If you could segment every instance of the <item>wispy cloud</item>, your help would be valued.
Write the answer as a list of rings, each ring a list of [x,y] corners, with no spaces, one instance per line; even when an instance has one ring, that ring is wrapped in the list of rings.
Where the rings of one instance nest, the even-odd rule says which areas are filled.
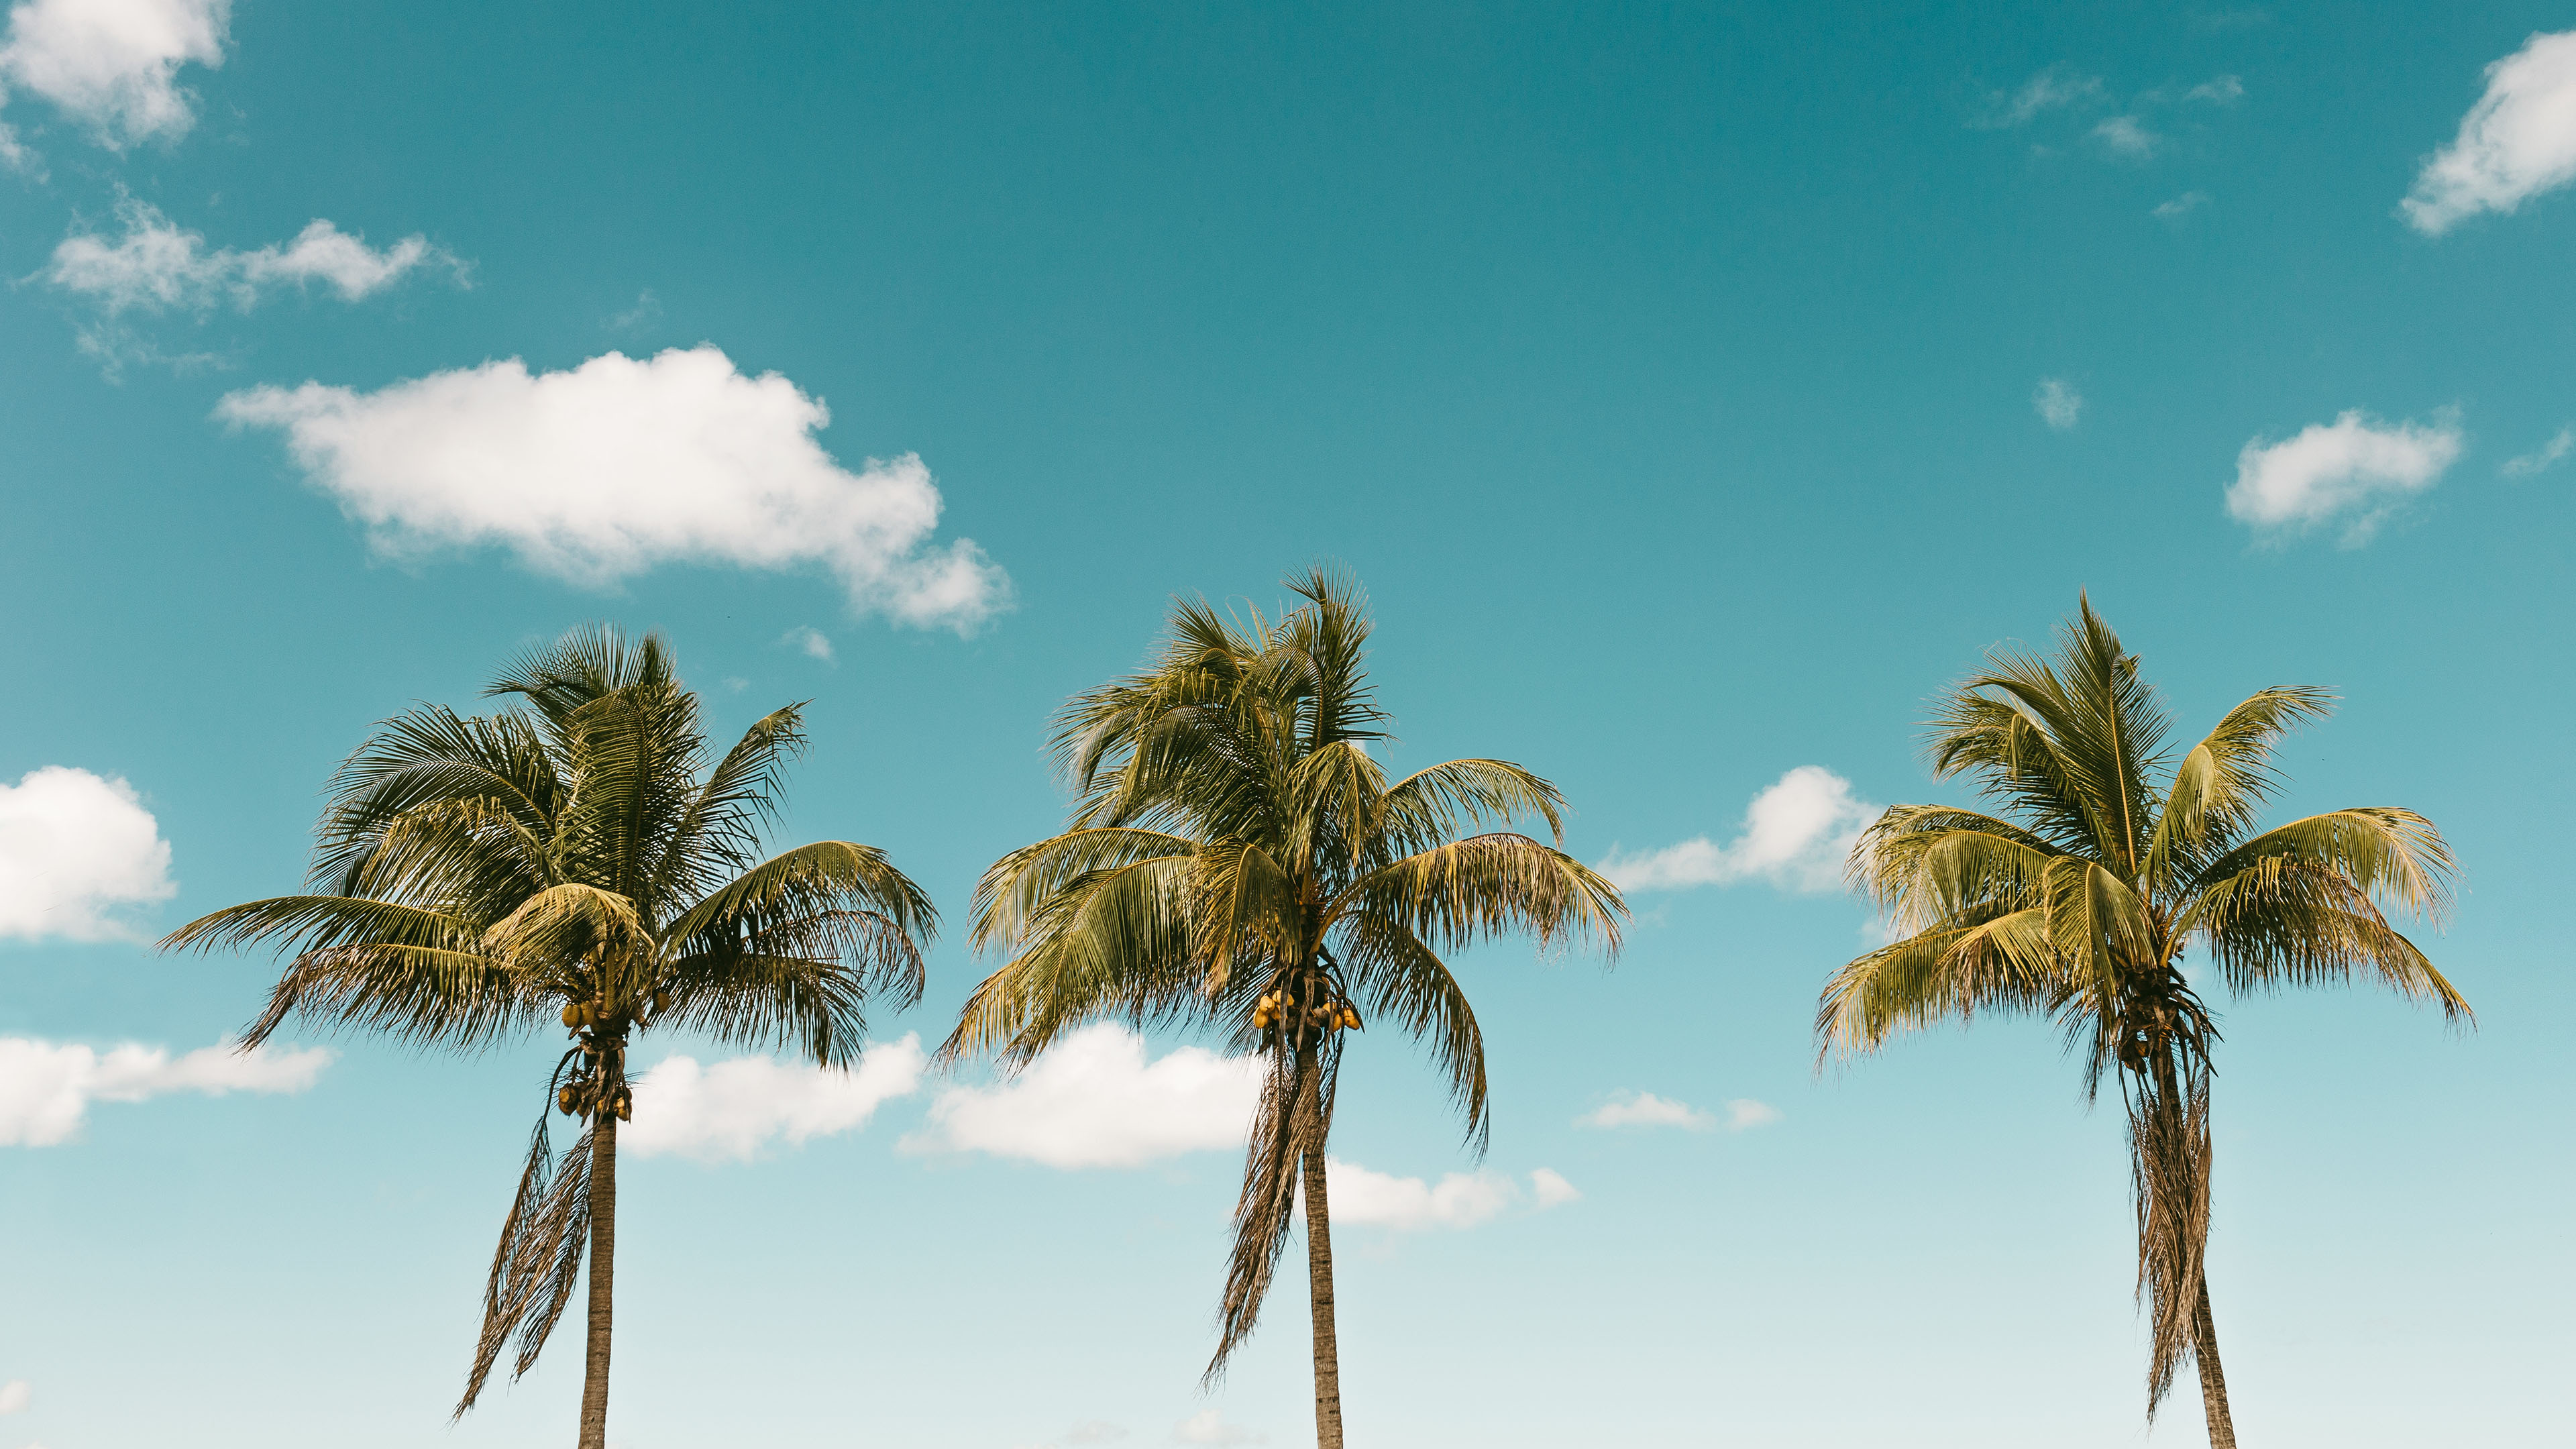
[[[1266,1443],[1268,1436],[1225,1421],[1219,1410],[1211,1408],[1198,1413],[1176,1425],[1173,1432],[1174,1442],[1199,1446],[1218,1446],[1223,1449],[1239,1446]]]
[[[2576,428],[2563,427],[2537,451],[2508,460],[2499,471],[2508,477],[2528,477],[2542,472],[2568,456],[2571,450],[2576,450]]]
[[[1512,1177],[1491,1169],[1444,1174],[1435,1184],[1423,1178],[1396,1176],[1327,1157],[1327,1183],[1333,1221],[1407,1231],[1472,1228],[1496,1218],[1522,1201],[1521,1190]],[[1530,1196],[1542,1210],[1579,1200],[1583,1194],[1559,1173],[1541,1168],[1530,1174]]]
[[[2183,93],[2182,100],[2187,103],[2197,102],[2228,106],[2241,102],[2245,94],[2245,88],[2240,77],[2230,74],[2222,74],[2207,82],[2194,86]]]
[[[2152,156],[2163,139],[2146,128],[2138,117],[2124,114],[2107,118],[2096,125],[2089,134],[2113,153],[2128,159],[2144,160]]]
[[[1530,1172],[1531,1187],[1537,1204],[1542,1210],[1580,1200],[1583,1195],[1569,1180],[1552,1169],[1541,1167]]]
[[[834,661],[834,648],[831,640],[819,630],[810,626],[798,626],[787,630],[780,642],[796,648],[809,657],[827,663]]]
[[[608,328],[619,331],[631,331],[639,329],[659,320],[663,311],[661,304],[652,290],[648,288],[641,291],[634,305],[611,316],[607,322]]]
[[[1605,1129],[1644,1127],[1671,1127],[1692,1130],[1704,1130],[1715,1125],[1715,1117],[1680,1101],[1641,1091],[1619,1094],[1593,1111],[1576,1119],[1577,1125]]]
[[[854,610],[882,612],[903,623],[970,630],[1009,605],[1009,579],[970,539],[933,545],[943,499],[928,470],[913,454],[845,469],[812,436],[830,421],[826,407],[778,373],[746,376],[717,348],[705,345],[638,360],[613,351],[566,371],[533,373],[515,357],[364,392],[310,382],[296,388],[261,387],[226,395],[215,416],[235,425],[278,429],[306,475],[368,526],[379,550],[403,558],[455,546],[502,545],[532,568],[581,584],[603,587],[666,562],[714,562],[771,570],[821,564],[839,575]]]
[[[59,1043],[24,1037],[0,1037],[0,1146],[54,1146],[77,1138],[92,1103],[134,1103],[170,1094],[293,1093],[309,1089],[335,1055],[327,1049],[240,1049],[230,1042],[202,1048],[174,1059],[166,1049],[129,1043],[100,1052],[86,1045]]]
[[[37,939],[51,937],[80,941],[131,940],[140,934],[126,917],[130,909],[169,899],[178,889],[169,876],[171,848],[159,834],[157,822],[128,782],[69,767],[49,766],[29,772],[15,785],[0,784],[0,938]]]
[[[25,1411],[30,1405],[32,1397],[31,1387],[26,1380],[12,1380],[0,1385],[0,1417]]]
[[[2435,237],[2479,212],[2512,213],[2525,199],[2576,181],[2576,31],[2532,35],[2522,49],[2487,66],[2485,93],[2464,118],[2454,140],[2427,160],[2399,211],[2416,230]]]
[[[1850,782],[1820,766],[1796,766],[1752,799],[1737,835],[1722,847],[1703,836],[1639,856],[1614,852],[1598,868],[1624,890],[1676,889],[1760,879],[1789,890],[1813,893],[1839,887],[1844,862],[1861,829],[1880,814],[1882,807],[1855,797]]]
[[[641,1156],[676,1154],[705,1162],[750,1160],[773,1141],[793,1146],[864,1127],[883,1103],[915,1092],[928,1061],[916,1033],[896,1041],[868,1046],[854,1069],[785,1063],[769,1057],[735,1058],[703,1068],[693,1056],[675,1055],[658,1063],[636,1081],[633,1121],[620,1131],[624,1144]]]
[[[932,1103],[925,1128],[902,1139],[906,1152],[975,1152],[1034,1161],[1062,1169],[1133,1167],[1190,1152],[1243,1146],[1262,1084],[1262,1064],[1252,1057],[1225,1057],[1198,1047],[1182,1047],[1149,1062],[1142,1037],[1122,1025],[1105,1022],[1070,1033],[1010,1079],[990,1086],[952,1086]]]
[[[2034,409],[2048,426],[2059,431],[2071,430],[2076,426],[2085,400],[2071,383],[2063,379],[2049,378],[2041,381],[2034,393],[2032,401]]]
[[[2456,421],[2444,415],[2428,426],[2411,422],[2386,425],[2353,410],[2341,413],[2333,424],[2311,425],[2292,437],[2274,442],[2258,436],[2240,450],[2237,479],[2226,492],[2229,515],[2269,536],[2289,536],[2332,524],[2342,527],[2341,543],[2350,548],[2367,542],[2395,506],[2433,486],[2460,454],[2464,440]]]
[[[2193,190],[2160,204],[2152,209],[2152,215],[2158,219],[2169,222],[2177,222],[2208,203],[2211,197],[2205,192]]]
[[[189,130],[195,121],[194,97],[176,81],[179,68],[189,62],[212,68],[223,64],[231,0],[25,0],[11,8],[6,41],[0,41],[0,82],[45,98],[90,130],[101,143],[119,151],[149,139],[174,139]]]
[[[205,311],[227,302],[246,311],[272,291],[321,282],[347,302],[365,299],[424,266],[443,266],[463,277],[462,263],[416,234],[378,251],[324,219],[313,220],[291,242],[245,251],[209,247],[201,234],[181,228],[151,204],[129,196],[117,202],[118,235],[76,230],[57,246],[43,275],[48,284],[94,303],[111,316],[128,312]]]
[[[1983,129],[2004,129],[2023,125],[2048,112],[2101,99],[2106,92],[2101,78],[2072,73],[2061,67],[2052,67],[2035,74],[2014,90],[1988,92],[1982,113],[1973,123]]]

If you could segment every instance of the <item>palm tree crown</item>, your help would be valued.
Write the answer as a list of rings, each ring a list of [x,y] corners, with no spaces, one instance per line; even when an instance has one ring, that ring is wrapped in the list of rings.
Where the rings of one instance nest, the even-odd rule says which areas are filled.
[[[1344,1033],[1372,1018],[1428,1043],[1480,1149],[1489,1126],[1483,1039],[1463,989],[1440,954],[1498,934],[1528,932],[1543,946],[1589,934],[1615,954],[1625,910],[1615,887],[1557,848],[1506,828],[1516,816],[1537,816],[1558,838],[1563,799],[1548,781],[1502,760],[1452,760],[1390,784],[1368,748],[1387,736],[1364,669],[1367,607],[1354,582],[1320,570],[1290,584],[1305,603],[1278,620],[1233,621],[1201,601],[1176,604],[1162,653],[1144,673],[1075,698],[1060,715],[1053,748],[1079,797],[1067,832],[1008,854],[985,873],[975,897],[975,942],[1017,953],[975,990],[943,1055],[989,1051],[1017,1067],[1073,1027],[1100,1018],[1212,1028],[1266,1063],[1265,1089],[1252,1130],[1212,1377],[1253,1328],[1303,1187],[1316,1309],[1319,1435],[1340,1443],[1337,1366],[1333,1361],[1322,1163]]]
[[[1929,751],[1936,776],[1969,776],[1999,815],[1944,805],[1894,806],[1866,831],[1851,857],[1855,884],[1870,892],[1900,938],[1841,967],[1825,989],[1815,1025],[1824,1051],[1869,1052],[1904,1030],[1987,1011],[2027,1012],[2051,1019],[2084,1063],[2087,1098],[2114,1074],[2130,1117],[2140,1246],[2140,1292],[2151,1312],[2150,1416],[2187,1351],[2196,1354],[2214,1442],[2232,1444],[2202,1268],[2208,1224],[2208,1091],[2215,1022],[2179,963],[2194,946],[2206,954],[2213,978],[2234,996],[2365,978],[2466,1020],[2467,1002],[2383,912],[2396,907],[2439,921],[2449,906],[2454,861],[2432,822],[2409,810],[2372,806],[2332,811],[2254,833],[2262,805],[2280,783],[2270,752],[2285,732],[2327,714],[2331,696],[2314,688],[2266,688],[2239,704],[2177,761],[2167,752],[2168,721],[2158,697],[2087,599],[2064,629],[2054,661],[2007,651],[1946,695],[1933,722]]]
[[[296,951],[245,1040],[260,1043],[292,1016],[381,1031],[418,1045],[468,1051],[560,1022],[574,1037],[546,1085],[553,1105],[588,1128],[557,1165],[542,1110],[487,1285],[485,1321],[459,1415],[472,1405],[504,1344],[518,1338],[514,1375],[532,1367],[591,1250],[591,1382],[586,1386],[582,1443],[603,1437],[616,1123],[631,1114],[628,1045],[645,1030],[671,1028],[754,1049],[786,1049],[825,1065],[849,1065],[860,1053],[871,995],[909,1006],[923,989],[922,948],[937,926],[927,897],[872,847],[828,840],[762,859],[762,831],[777,808],[784,767],[804,746],[798,705],[771,712],[711,762],[694,695],[676,679],[666,644],[600,628],[529,653],[486,691],[517,703],[483,718],[425,705],[391,719],[339,769],[320,825],[307,893],[250,902],[193,921],[162,944],[193,949],[271,944]]]

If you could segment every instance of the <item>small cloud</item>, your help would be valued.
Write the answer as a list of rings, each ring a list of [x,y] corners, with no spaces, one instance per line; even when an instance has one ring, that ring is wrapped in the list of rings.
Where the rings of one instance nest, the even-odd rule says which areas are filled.
[[[2143,160],[2152,156],[2162,139],[2146,128],[2136,116],[2118,115],[2106,119],[2096,125],[2090,134],[2115,154],[2131,159]]]
[[[1207,1446],[1240,1446],[1267,1442],[1267,1435],[1225,1422],[1219,1410],[1207,1409],[1180,1422],[1173,1430],[1174,1441],[1185,1444]]]
[[[834,650],[831,640],[819,630],[810,626],[798,626],[788,630],[781,638],[781,643],[795,646],[811,658],[828,663],[834,660]]]
[[[1726,1131],[1740,1132],[1772,1124],[1781,1120],[1782,1114],[1778,1109],[1754,1099],[1733,1099],[1727,1102],[1728,1115]]]
[[[1518,1193],[1512,1179],[1496,1171],[1450,1172],[1434,1185],[1421,1178],[1398,1177],[1327,1157],[1327,1184],[1333,1222],[1381,1226],[1404,1232],[1434,1228],[1462,1229],[1477,1226],[1499,1215],[1514,1203]]]
[[[2379,423],[2352,409],[2330,424],[2311,425],[2289,439],[2273,441],[2257,436],[2240,450],[2238,479],[2226,491],[2228,514],[2264,533],[2283,537],[2332,523],[2343,524],[2342,545],[2353,548],[2367,542],[2387,516],[2406,499],[2432,487],[2460,454],[2464,438],[2454,419],[2444,414],[2433,425]]]
[[[23,1380],[12,1380],[0,1386],[0,1416],[12,1415],[25,1411],[30,1405],[32,1393],[29,1383]]]
[[[171,846],[158,835],[157,822],[128,781],[71,767],[49,766],[29,772],[14,786],[0,782],[0,939],[133,940],[140,934],[125,916],[130,909],[170,899],[178,891],[169,874]]]
[[[662,306],[650,288],[641,291],[634,305],[611,316],[606,325],[614,331],[631,331],[639,329],[659,320],[664,312]]]
[[[2194,190],[2160,204],[2152,209],[2152,215],[2158,219],[2176,223],[2211,200],[2207,193]]]
[[[2074,75],[2056,66],[2037,73],[2013,92],[1991,92],[1986,99],[1986,114],[1972,124],[1982,129],[2003,129],[2026,124],[2045,112],[2100,99],[2105,87],[2098,77]]]
[[[2411,193],[2400,203],[2400,212],[2418,232],[2435,237],[2479,212],[2513,213],[2524,200],[2576,181],[2576,30],[2552,34],[2533,34],[2520,50],[2486,67],[2487,90],[2464,118],[2454,140],[2424,162]]]
[[[183,229],[150,204],[127,195],[117,202],[118,236],[76,230],[56,246],[43,277],[52,286],[90,301],[112,318],[130,312],[153,314],[174,310],[205,313],[225,303],[247,312],[271,291],[321,282],[345,301],[361,301],[426,266],[447,266],[462,282],[464,264],[417,233],[379,251],[325,219],[312,220],[290,243],[267,245],[252,251],[207,247],[204,235]]]
[[[738,676],[725,676],[722,681],[723,686],[730,692],[739,693],[748,687],[749,681],[745,678]]]
[[[0,1146],[54,1146],[73,1140],[83,1127],[89,1107],[96,1102],[133,1103],[180,1092],[219,1096],[235,1091],[290,1094],[308,1090],[335,1055],[327,1049],[241,1049],[231,1042],[198,1049],[175,1059],[163,1048],[128,1043],[100,1052],[80,1044],[61,1044],[25,1037],[0,1037]]]
[[[2085,399],[2072,384],[2062,379],[2050,378],[2041,381],[2032,398],[2034,409],[2050,428],[2062,431],[2070,430],[2076,426]]]
[[[1117,1023],[1101,1023],[1068,1034],[1013,1077],[989,1087],[950,1087],[931,1104],[925,1128],[902,1139],[901,1149],[911,1153],[974,1152],[1033,1161],[1061,1169],[1133,1167],[1189,1152],[1243,1147],[1261,1087],[1263,1066],[1256,1057],[1222,1057],[1201,1047],[1181,1047],[1149,1063],[1142,1036]]]
[[[1538,1207],[1542,1209],[1552,1208],[1579,1200],[1584,1195],[1560,1174],[1551,1169],[1542,1167],[1533,1170],[1530,1174],[1532,1189]]]
[[[635,1082],[633,1121],[620,1132],[625,1144],[640,1156],[677,1154],[703,1162],[748,1161],[774,1139],[793,1145],[863,1127],[883,1102],[913,1093],[928,1062],[915,1033],[896,1041],[867,1048],[855,1069],[788,1064],[769,1057],[736,1058],[702,1068],[695,1058],[680,1054],[662,1060]]]
[[[2225,74],[2193,87],[2184,93],[2182,98],[2184,102],[2202,102],[2222,106],[2231,106],[2241,101],[2245,93],[2241,78],[2232,74]]]
[[[1817,894],[1840,886],[1844,863],[1860,832],[1883,808],[1853,796],[1850,782],[1818,765],[1794,767],[1752,799],[1736,838],[1721,847],[1704,836],[1642,855],[1630,856],[1614,850],[1598,869],[1624,890],[1679,889],[1712,884],[1725,885],[1758,878],[1790,891]]]
[[[2542,472],[2566,457],[2576,446],[2576,428],[2563,428],[2537,451],[2511,459],[2502,465],[2500,472],[2507,477],[2528,477]]]
[[[1107,1443],[1128,1438],[1128,1431],[1122,1426],[1104,1421],[1093,1420],[1074,1425],[1063,1435],[1063,1441],[1068,1444],[1081,1445]]]
[[[1673,1127],[1691,1130],[1704,1130],[1715,1125],[1715,1118],[1678,1100],[1664,1098],[1648,1092],[1634,1092],[1621,1095],[1576,1120],[1576,1125],[1605,1129],[1640,1127]]]

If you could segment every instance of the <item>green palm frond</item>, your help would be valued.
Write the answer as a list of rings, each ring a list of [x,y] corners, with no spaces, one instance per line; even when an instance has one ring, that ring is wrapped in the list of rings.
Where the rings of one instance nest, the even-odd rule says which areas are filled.
[[[1381,917],[1430,942],[1455,950],[1501,934],[1530,934],[1544,951],[1568,936],[1599,939],[1605,955],[1615,959],[1627,910],[1616,887],[1573,857],[1520,834],[1497,832],[1451,842],[1388,864],[1356,880],[1325,909],[1332,918],[1360,915]]]
[[[2300,687],[2264,689],[2238,705],[2176,766],[2149,852],[2145,874],[2165,889],[2235,843],[2281,780],[2270,762],[2271,749],[2283,734],[2331,713],[2332,695],[2321,689]]]

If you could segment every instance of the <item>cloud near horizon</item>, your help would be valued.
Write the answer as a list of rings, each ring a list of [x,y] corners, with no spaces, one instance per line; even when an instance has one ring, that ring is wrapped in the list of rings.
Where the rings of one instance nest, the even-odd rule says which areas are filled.
[[[704,1067],[692,1056],[666,1057],[636,1081],[633,1120],[620,1132],[621,1140],[640,1156],[681,1155],[702,1162],[749,1161],[774,1141],[797,1147],[814,1138],[863,1128],[883,1103],[916,1092],[928,1061],[916,1033],[895,1041],[866,1047],[855,1069],[827,1068],[782,1062],[770,1057],[740,1057]]]
[[[235,426],[278,429],[300,469],[366,527],[377,550],[400,559],[489,544],[506,548],[532,569],[584,586],[605,587],[665,563],[722,563],[771,572],[820,564],[839,576],[854,612],[880,612],[904,624],[969,631],[1009,605],[1009,578],[969,539],[931,544],[944,503],[927,467],[912,453],[846,470],[813,437],[831,418],[824,404],[778,373],[746,376],[714,345],[634,359],[613,350],[566,371],[533,373],[516,357],[392,384],[369,394],[310,381],[292,390],[268,385],[226,395],[215,416]]]
[[[933,1101],[925,1128],[902,1139],[902,1150],[916,1153],[973,1152],[1032,1161],[1060,1169],[1127,1168],[1196,1151],[1243,1148],[1261,1087],[1263,1065],[1254,1057],[1225,1057],[1203,1048],[1183,1046],[1149,1062],[1143,1037],[1119,1023],[1101,1023],[1070,1033],[1015,1075],[990,1086],[952,1086]]]
[[[1495,1218],[1522,1201],[1521,1189],[1512,1177],[1491,1169],[1444,1174],[1437,1183],[1379,1172],[1329,1156],[1326,1161],[1328,1198],[1333,1223],[1377,1226],[1399,1231],[1472,1228]],[[1541,1211],[1580,1199],[1583,1194],[1554,1169],[1540,1168],[1531,1172],[1531,1195]]]
[[[2485,92],[2463,119],[2455,139],[2425,161],[2410,193],[2398,207],[2408,224],[2427,236],[2440,236],[2464,220],[2485,212],[2511,214],[2527,198],[2563,187],[2576,178],[2576,31],[2532,34],[2521,49],[2487,66]]]
[[[0,88],[15,87],[43,97],[89,129],[98,143],[120,152],[151,138],[176,139],[194,126],[194,96],[177,83],[178,68],[186,63],[221,67],[228,34],[230,0],[26,0],[10,8],[8,33],[0,45]],[[17,145],[9,127],[0,127],[0,148],[22,169],[33,164]]]
[[[0,1037],[0,1146],[55,1146],[77,1138],[93,1102],[133,1103],[181,1092],[220,1096],[233,1091],[293,1094],[310,1088],[336,1054],[326,1048],[241,1050],[229,1042],[201,1048],[174,1059],[166,1049],[129,1043],[100,1052],[86,1045],[54,1043],[27,1037]]]
[[[1795,766],[1752,799],[1736,837],[1721,847],[1705,836],[1637,856],[1614,851],[1597,869],[1625,891],[1682,889],[1760,879],[1796,893],[1820,893],[1840,888],[1845,858],[1862,830],[1883,808],[1854,796],[1850,782],[1820,766]]]
[[[49,766],[29,772],[14,786],[0,782],[0,939],[137,940],[140,931],[121,917],[125,910],[170,899],[178,889],[170,877],[171,847],[159,835],[157,822],[128,781],[71,767]]]
[[[1731,1099],[1724,1104],[1728,1112],[1722,1124],[1714,1115],[1674,1099],[1661,1097],[1649,1092],[1620,1092],[1594,1111],[1576,1119],[1576,1125],[1605,1129],[1640,1127],[1675,1127],[1698,1132],[1721,1126],[1729,1132],[1741,1132],[1779,1121],[1782,1113],[1770,1105],[1751,1098]]]
[[[2311,425],[2290,438],[2274,441],[2258,436],[2240,450],[2237,479],[2226,492],[2228,514],[2262,534],[2277,538],[2295,536],[2332,523],[2342,525],[2341,545],[2354,548],[2369,541],[2383,521],[2406,500],[2432,487],[2459,457],[2465,439],[2455,420],[2440,415],[2432,425],[2380,423],[2356,409],[2342,412],[2334,423]]]

